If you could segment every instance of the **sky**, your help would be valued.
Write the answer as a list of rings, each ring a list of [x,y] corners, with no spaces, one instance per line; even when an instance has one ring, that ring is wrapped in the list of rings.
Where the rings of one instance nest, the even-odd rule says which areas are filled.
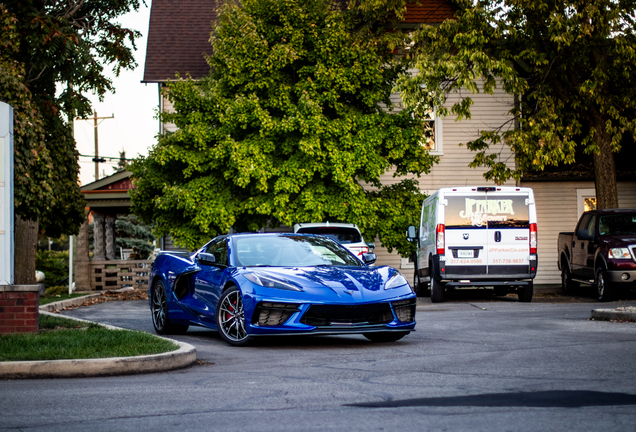
[[[98,121],[98,143],[100,156],[118,157],[123,149],[127,158],[148,154],[148,150],[156,141],[155,137],[159,130],[159,121],[155,118],[158,105],[158,85],[154,83],[142,84],[151,1],[147,0],[147,6],[141,5],[139,11],[122,16],[119,21],[123,26],[141,31],[142,37],[136,41],[137,49],[135,56],[138,66],[133,71],[122,71],[119,77],[114,77],[107,65],[104,72],[112,78],[116,92],[104,96],[103,102],[99,102],[98,97],[93,95],[86,95],[93,103],[93,107],[99,117],[115,117]],[[95,166],[91,159],[95,153],[94,138],[94,119],[85,120],[75,120],[74,132],[79,154],[91,157],[80,157],[80,179],[82,185],[95,181]],[[99,163],[100,178],[113,174],[118,161]]]

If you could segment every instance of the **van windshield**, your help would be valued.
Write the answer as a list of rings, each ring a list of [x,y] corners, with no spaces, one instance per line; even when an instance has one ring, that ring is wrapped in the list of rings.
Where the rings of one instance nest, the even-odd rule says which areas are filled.
[[[460,228],[525,228],[529,226],[529,208],[525,201],[528,196],[483,195],[461,196],[447,196],[448,204],[445,209],[445,229]]]

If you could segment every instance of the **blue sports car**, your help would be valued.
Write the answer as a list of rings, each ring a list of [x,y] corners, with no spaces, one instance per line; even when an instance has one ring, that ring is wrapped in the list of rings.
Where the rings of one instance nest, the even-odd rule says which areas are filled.
[[[149,297],[154,327],[159,334],[184,333],[190,325],[198,325],[216,329],[224,340],[233,345],[247,345],[253,338],[264,336],[314,334],[344,334],[361,333],[372,341],[397,341],[415,328],[416,296],[405,278],[396,270],[390,267],[370,267],[375,261],[375,254],[364,254],[361,260],[335,241],[319,235],[267,233],[218,236],[192,255],[164,252],[158,255],[151,270],[149,284]]]

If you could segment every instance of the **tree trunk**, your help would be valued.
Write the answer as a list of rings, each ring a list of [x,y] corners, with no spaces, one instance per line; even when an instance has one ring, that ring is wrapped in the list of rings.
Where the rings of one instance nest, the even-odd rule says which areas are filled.
[[[594,138],[600,150],[598,154],[594,153],[594,168],[597,209],[601,209],[618,208],[618,201],[615,160],[612,148],[610,135],[605,131],[604,126],[600,120],[595,126],[595,134]]]
[[[36,269],[35,263],[37,243],[38,225],[37,221],[24,220],[16,214],[15,219],[15,255],[14,282],[16,285],[27,284],[36,284],[36,278],[35,273]]]

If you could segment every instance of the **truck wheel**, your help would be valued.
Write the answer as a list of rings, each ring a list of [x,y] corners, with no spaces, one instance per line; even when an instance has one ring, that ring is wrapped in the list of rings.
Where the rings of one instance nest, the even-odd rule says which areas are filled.
[[[578,283],[572,281],[572,276],[568,264],[564,260],[561,264],[561,280],[562,284],[561,285],[563,295],[570,294],[574,289],[578,288]]]
[[[533,282],[530,282],[529,284],[525,286],[521,286],[517,288],[518,294],[518,298],[519,302],[531,302],[533,295]]]
[[[430,283],[431,289],[431,301],[435,303],[444,302],[444,294],[445,284],[440,281],[436,279],[432,274]]]
[[[607,302],[612,300],[612,290],[610,285],[605,276],[605,269],[602,267],[598,267],[595,274],[595,278],[598,300],[601,302]]]

